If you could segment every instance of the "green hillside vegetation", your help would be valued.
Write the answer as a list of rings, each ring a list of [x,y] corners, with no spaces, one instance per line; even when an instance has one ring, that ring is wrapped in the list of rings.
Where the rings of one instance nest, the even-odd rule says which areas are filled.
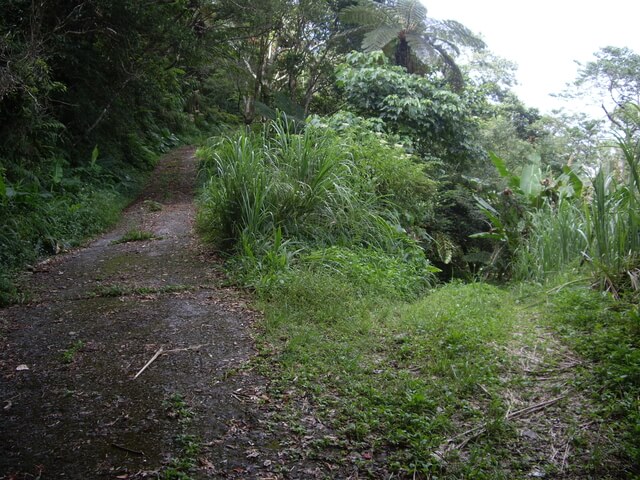
[[[640,84],[639,55],[625,48],[605,47],[583,66],[574,84],[582,94],[598,95],[603,87],[615,102],[604,120],[560,114],[551,117],[523,104],[511,90],[514,65],[492,55],[482,41],[457,21],[431,20],[426,9],[415,0],[389,2],[308,0],[133,2],[47,2],[36,8],[31,1],[9,1],[0,18],[0,305],[21,300],[15,276],[42,258],[65,251],[112,225],[149,175],[159,154],[183,143],[198,143],[199,180],[198,229],[205,242],[223,257],[232,284],[248,290],[265,317],[256,325],[259,354],[250,364],[270,379],[270,394],[280,403],[276,417],[310,438],[305,454],[326,462],[350,461],[361,476],[397,475],[403,478],[525,478],[537,472],[551,478],[634,478],[640,474]],[[558,446],[524,420],[546,407],[567,427]],[[332,433],[319,435],[301,417],[306,404]],[[525,429],[537,438],[525,453],[512,450]],[[550,459],[544,443],[566,449]]]

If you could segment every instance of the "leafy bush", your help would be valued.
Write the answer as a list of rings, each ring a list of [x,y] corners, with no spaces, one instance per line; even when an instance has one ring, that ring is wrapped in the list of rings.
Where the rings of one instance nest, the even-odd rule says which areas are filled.
[[[425,158],[433,157],[441,159],[448,169],[459,167],[474,159],[485,157],[478,149],[473,139],[475,125],[470,119],[473,100],[453,92],[438,78],[408,74],[404,68],[390,65],[382,52],[375,52],[367,54],[353,52],[347,55],[346,62],[338,66],[336,71],[337,85],[342,91],[350,107],[359,114],[369,117],[380,118],[396,131],[411,137]]]

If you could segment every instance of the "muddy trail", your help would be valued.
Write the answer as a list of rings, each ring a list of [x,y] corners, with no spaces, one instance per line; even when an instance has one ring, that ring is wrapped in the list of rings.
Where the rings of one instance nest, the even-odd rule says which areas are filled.
[[[193,230],[195,210],[193,202],[196,168],[193,149],[185,147],[164,156],[145,191],[127,210],[116,228],[83,248],[51,259],[37,266],[28,280],[29,303],[0,310],[0,407],[0,478],[73,478],[157,478],[175,470],[176,475],[188,468],[194,478],[274,478],[270,472],[278,462],[279,443],[266,430],[260,405],[265,389],[265,380],[241,367],[254,353],[249,327],[255,318],[238,292],[224,287],[219,263],[199,242]],[[126,233],[134,231],[150,232],[152,239],[117,243]]]

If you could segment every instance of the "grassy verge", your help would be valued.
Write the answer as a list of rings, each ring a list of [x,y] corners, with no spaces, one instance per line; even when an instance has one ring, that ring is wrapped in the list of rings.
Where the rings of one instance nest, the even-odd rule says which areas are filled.
[[[487,478],[624,478],[634,472],[638,405],[636,356],[626,348],[615,347],[630,327],[605,329],[610,338],[596,337],[584,330],[577,334],[573,320],[565,316],[569,300],[557,297],[549,315],[546,308],[525,306],[512,291],[480,283],[446,285],[413,302],[388,301],[377,295],[362,295],[341,278],[323,273],[299,272],[273,288],[263,306],[265,317],[259,344],[262,352],[257,361],[271,381],[272,394],[278,401],[276,420],[285,424],[298,438],[286,453],[295,458],[305,457],[333,467],[333,473],[351,471],[377,478]],[[618,349],[617,368],[622,369],[610,385],[602,383],[602,375],[609,375]],[[551,334],[552,327],[557,329],[578,354]],[[600,360],[591,355],[600,350]]]
[[[157,237],[151,232],[137,229],[133,229],[128,231],[118,239],[111,242],[113,244],[119,244],[133,242],[161,239]]]
[[[579,370],[575,381],[594,401],[597,408],[594,418],[601,422],[606,435],[611,439],[615,439],[593,454],[602,462],[610,462],[609,472],[618,472],[618,478],[637,478],[640,473],[640,314],[637,304],[615,301],[608,295],[582,287],[562,290],[550,300],[548,322],[570,347],[589,362],[591,366]]]
[[[66,179],[65,183],[46,188],[34,181],[34,184],[12,192],[12,196],[0,200],[0,305],[16,300],[17,292],[11,278],[13,273],[44,256],[58,253],[72,247],[79,245],[89,237],[107,229],[117,221],[123,209],[137,193],[145,178],[143,173],[129,169],[121,171],[121,178],[116,179],[97,173],[84,177],[79,173]]]

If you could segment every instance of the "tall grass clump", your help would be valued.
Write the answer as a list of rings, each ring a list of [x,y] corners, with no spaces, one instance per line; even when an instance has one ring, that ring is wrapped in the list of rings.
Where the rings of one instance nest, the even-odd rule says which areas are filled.
[[[515,253],[514,264],[514,277],[519,280],[540,281],[553,278],[567,270],[578,268],[587,249],[588,241],[584,212],[579,202],[575,202],[565,197],[556,205],[545,203],[543,207],[529,213],[529,235]]]
[[[640,139],[634,139],[630,136],[616,138],[626,164],[626,169],[621,180],[617,179],[614,173],[600,170],[593,180],[593,198],[587,210],[587,224],[590,241],[589,248],[590,260],[602,288],[610,291],[617,297],[621,291],[640,290],[640,155]]]
[[[231,254],[244,282],[257,286],[268,284],[294,265],[298,268],[313,269],[320,265],[336,274],[352,278],[359,264],[365,273],[366,258],[377,258],[381,263],[404,269],[396,259],[407,260],[420,275],[420,279],[431,279],[433,272],[416,242],[409,235],[411,221],[427,211],[427,203],[410,198],[413,188],[417,197],[433,187],[421,167],[406,154],[401,146],[385,142],[363,128],[359,130],[363,141],[359,143],[352,127],[348,133],[337,133],[325,124],[307,124],[299,129],[284,117],[279,117],[257,132],[245,131],[212,140],[198,152],[207,179],[201,197],[199,225],[205,237],[220,249]],[[380,274],[372,276],[399,294],[408,293],[406,286],[396,288]],[[413,290],[421,288],[426,282],[420,281]],[[363,288],[372,282],[361,282]]]
[[[516,253],[514,262],[515,278],[522,280],[548,280],[569,268],[583,267],[590,270],[597,284],[617,297],[623,292],[637,292],[640,288],[640,197],[639,178],[640,140],[628,135],[615,137],[625,163],[625,168],[621,170],[611,170],[603,166],[583,185],[575,173],[571,171],[573,183],[577,184],[580,195],[566,196],[560,195],[555,202],[546,201],[540,208],[532,209],[527,213],[528,231]]]

